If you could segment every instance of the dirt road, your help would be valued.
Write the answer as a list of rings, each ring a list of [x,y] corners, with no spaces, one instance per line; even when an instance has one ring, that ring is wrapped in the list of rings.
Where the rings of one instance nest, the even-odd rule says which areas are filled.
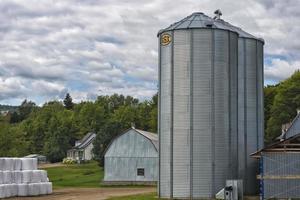
[[[157,188],[153,187],[141,187],[139,188],[95,188],[91,189],[87,188],[80,188],[60,189],[54,190],[53,194],[52,195],[36,197],[22,197],[10,198],[10,200],[64,200],[102,200],[106,199],[110,197],[123,196],[131,195],[148,193],[155,192]]]

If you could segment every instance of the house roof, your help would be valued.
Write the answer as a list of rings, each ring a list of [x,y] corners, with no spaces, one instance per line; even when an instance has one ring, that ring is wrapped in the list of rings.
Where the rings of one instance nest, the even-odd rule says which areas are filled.
[[[96,134],[92,132],[90,132],[84,136],[82,140],[80,140],[80,143],[71,149],[83,149],[87,147],[87,146],[93,142],[96,137]]]
[[[286,139],[279,141],[278,141],[263,148],[258,151],[255,152],[250,155],[251,157],[258,158],[262,156],[260,155],[264,152],[299,152],[300,154],[300,131],[299,133]]]
[[[277,138],[277,139],[281,140],[292,136],[294,135],[289,135],[289,134],[294,127],[295,129],[296,124],[298,121],[299,119],[300,121],[300,111],[296,116],[291,123],[291,124],[288,129]],[[300,130],[299,131],[300,133]]]

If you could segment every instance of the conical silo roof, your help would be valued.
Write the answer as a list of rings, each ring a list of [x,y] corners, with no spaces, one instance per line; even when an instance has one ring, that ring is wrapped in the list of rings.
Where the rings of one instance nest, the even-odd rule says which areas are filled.
[[[190,15],[179,21],[172,24],[168,27],[159,31],[158,34],[159,35],[164,32],[183,29],[192,29],[205,28],[220,29],[227,30],[238,33],[239,37],[246,38],[252,38],[264,42],[264,40],[260,38],[258,38],[246,32],[240,28],[233,25],[223,20],[218,18],[214,19],[208,16],[201,12],[194,12],[194,13]]]

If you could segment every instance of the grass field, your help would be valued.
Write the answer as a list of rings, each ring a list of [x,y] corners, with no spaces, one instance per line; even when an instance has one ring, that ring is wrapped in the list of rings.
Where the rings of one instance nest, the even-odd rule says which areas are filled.
[[[137,195],[132,196],[116,197],[110,198],[107,200],[152,200],[157,199],[155,200],[159,199],[157,198],[157,194],[155,193],[149,193],[151,194]]]
[[[51,182],[53,182],[53,187],[56,188],[73,187],[88,188],[101,187],[100,181],[103,179],[104,173],[102,168],[98,166],[99,165],[95,162],[91,162],[91,163],[79,165],[69,165],[57,167],[49,168],[46,169],[48,173],[48,176]]]

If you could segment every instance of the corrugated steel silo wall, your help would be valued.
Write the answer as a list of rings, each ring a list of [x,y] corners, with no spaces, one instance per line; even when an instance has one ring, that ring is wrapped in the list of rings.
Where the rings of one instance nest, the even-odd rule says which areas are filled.
[[[173,41],[174,43],[174,87],[173,109],[174,109],[173,116],[173,151],[173,193],[174,197],[188,197],[190,193],[190,137],[190,113],[190,66],[190,31],[184,30],[174,31]]]
[[[263,145],[263,62],[263,43],[257,40],[245,38],[239,38],[239,59],[238,74],[239,79],[238,106],[239,104],[238,115],[239,125],[238,129],[239,147],[244,147],[239,150],[239,178],[244,179],[245,194],[258,194],[258,182],[255,177],[258,173],[258,164],[257,160],[250,158],[250,154],[260,149]]]
[[[193,139],[193,171],[192,169],[193,177],[193,196],[202,196],[209,197],[211,196],[212,182],[212,135],[211,121],[212,113],[211,114],[212,106],[212,91],[211,89],[212,83],[211,79],[212,75],[212,54],[213,49],[212,44],[212,30],[193,30],[193,41],[192,48],[193,54],[192,58],[193,82],[193,92],[192,96],[193,100]]]
[[[159,168],[159,195],[163,197],[170,197],[171,193],[171,184],[172,180],[171,171],[171,155],[172,143],[171,132],[172,108],[172,103],[171,99],[173,91],[172,86],[172,78],[173,68],[172,64],[173,50],[173,43],[165,46],[160,45],[159,66],[159,101],[159,151],[160,155]]]
[[[161,197],[186,198],[190,197],[199,198],[211,198],[224,187],[226,179],[233,178],[237,167],[237,73],[237,34],[232,32],[214,29],[195,29],[191,30],[178,30],[174,31],[171,44],[160,47],[160,120],[160,171],[160,177],[159,192]],[[165,96],[164,91],[165,86],[164,78],[171,74],[171,81],[170,96]],[[166,124],[170,121],[163,120],[163,112],[167,115],[165,106],[171,105],[171,124]],[[166,66],[171,70],[170,74],[164,74],[164,67],[163,60],[171,58],[171,66]],[[164,49],[173,47],[174,54],[165,56]],[[170,125],[170,129],[162,130]],[[168,183],[172,183],[170,189]]]

